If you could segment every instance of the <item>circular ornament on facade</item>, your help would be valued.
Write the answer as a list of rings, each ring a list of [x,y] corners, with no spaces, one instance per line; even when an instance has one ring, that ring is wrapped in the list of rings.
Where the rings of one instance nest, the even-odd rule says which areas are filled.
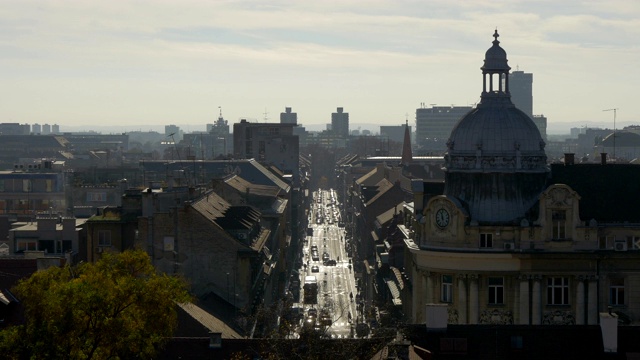
[[[436,225],[440,228],[444,228],[448,226],[450,220],[450,216],[447,210],[443,208],[442,208],[437,211],[435,215]]]

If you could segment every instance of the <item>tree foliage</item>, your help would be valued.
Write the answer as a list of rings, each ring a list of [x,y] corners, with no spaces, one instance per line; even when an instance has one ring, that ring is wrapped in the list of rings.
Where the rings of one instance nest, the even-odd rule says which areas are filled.
[[[152,265],[148,256],[144,251],[136,250],[115,254],[105,254],[98,262],[81,264],[75,267],[54,267],[36,273],[21,282],[13,289],[25,308],[26,324],[0,331],[0,352],[10,358],[85,359],[107,359],[150,358],[166,338],[171,336],[177,325],[176,302],[188,301],[189,297],[184,280],[157,273]]]

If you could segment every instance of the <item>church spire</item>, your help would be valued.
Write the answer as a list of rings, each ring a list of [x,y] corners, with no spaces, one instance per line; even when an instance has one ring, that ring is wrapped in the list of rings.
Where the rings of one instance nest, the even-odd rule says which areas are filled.
[[[408,166],[412,161],[412,154],[410,134],[410,130],[408,124],[408,116],[405,123],[405,131],[402,152],[401,165],[406,166]]]

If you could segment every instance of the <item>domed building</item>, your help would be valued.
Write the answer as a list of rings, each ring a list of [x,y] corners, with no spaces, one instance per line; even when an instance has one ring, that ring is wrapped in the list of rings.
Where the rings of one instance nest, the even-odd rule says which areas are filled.
[[[449,324],[591,325],[599,322],[598,314],[610,308],[631,323],[640,323],[640,293],[631,292],[630,287],[640,284],[640,208],[636,205],[640,194],[640,182],[630,180],[640,178],[640,166],[613,164],[574,164],[570,155],[564,164],[547,164],[544,141],[532,120],[510,101],[507,53],[501,47],[496,30],[493,44],[486,53],[482,68],[483,86],[480,103],[459,121],[451,133],[445,158],[445,185],[426,180],[413,180],[414,203],[406,205],[403,224],[406,234],[404,267],[410,283],[402,299],[402,310],[410,323],[425,323],[428,309],[445,309]]]
[[[468,212],[471,220],[481,223],[516,223],[525,218],[526,213],[537,200],[537,196],[544,188],[548,171],[544,149],[544,142],[536,126],[529,116],[515,107],[510,98],[509,87],[509,69],[506,52],[500,47],[496,30],[492,47],[487,50],[482,68],[483,78],[483,89],[480,103],[456,124],[447,143],[448,150],[445,156],[445,195],[457,199]]]

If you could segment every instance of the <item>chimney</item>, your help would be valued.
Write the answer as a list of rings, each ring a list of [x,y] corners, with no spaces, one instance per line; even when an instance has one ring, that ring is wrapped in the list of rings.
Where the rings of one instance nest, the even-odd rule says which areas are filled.
[[[606,165],[607,161],[607,153],[601,153],[601,163],[602,165]]]
[[[564,156],[564,162],[565,166],[568,165],[574,165],[574,161],[575,157],[573,156],[576,154],[572,153],[565,153]]]

